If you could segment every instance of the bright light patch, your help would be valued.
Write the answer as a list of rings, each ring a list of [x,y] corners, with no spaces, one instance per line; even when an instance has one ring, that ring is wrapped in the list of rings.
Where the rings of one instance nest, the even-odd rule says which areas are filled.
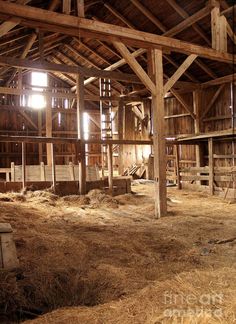
[[[32,90],[40,92],[44,91],[43,90],[43,88],[40,88],[40,86],[45,87],[48,85],[48,80],[47,73],[37,72],[32,72],[31,75],[31,85],[34,86],[38,86],[36,87],[32,87]],[[44,108],[46,107],[46,103],[45,96],[40,94],[35,94],[31,96],[29,100],[29,106],[33,107],[31,108],[39,109]]]

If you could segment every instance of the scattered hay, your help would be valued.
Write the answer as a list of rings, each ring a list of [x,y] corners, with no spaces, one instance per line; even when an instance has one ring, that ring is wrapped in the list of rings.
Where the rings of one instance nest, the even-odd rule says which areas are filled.
[[[101,190],[97,189],[93,189],[87,194],[87,198],[88,196],[90,200],[90,206],[93,208],[105,207],[108,208],[118,208],[119,204],[119,201],[116,199],[106,194]]]
[[[90,203],[90,198],[88,196],[78,195],[70,195],[62,197],[62,201],[68,203],[74,204],[80,206],[89,205]]]
[[[21,193],[11,192],[7,192],[9,193],[0,193],[0,201],[5,202],[24,202],[26,201],[26,197]]]
[[[121,300],[89,308],[82,307],[64,308],[45,315],[33,321],[27,322],[32,324],[83,323],[130,324],[128,323],[141,324],[167,323],[200,324],[233,323],[235,316],[236,300],[235,296],[236,282],[231,280],[236,276],[236,268],[223,268],[223,269],[212,271],[197,271],[181,273],[171,280],[167,280],[160,282],[155,282],[132,296]]]
[[[49,200],[50,201],[54,201],[58,199],[59,197],[53,193],[49,191],[43,190],[37,190],[35,191],[31,191],[27,192],[27,198],[44,198]]]
[[[4,270],[0,270],[0,317],[3,313],[7,314],[10,313],[14,313],[20,306],[24,305],[25,301],[24,295],[22,293],[18,287],[15,272],[12,272]],[[1,321],[1,316],[0,318],[0,323]]]

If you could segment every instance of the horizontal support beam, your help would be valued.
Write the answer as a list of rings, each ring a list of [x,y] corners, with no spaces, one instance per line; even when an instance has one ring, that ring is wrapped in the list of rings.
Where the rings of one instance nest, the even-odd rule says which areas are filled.
[[[75,138],[65,138],[49,137],[27,136],[16,136],[0,135],[0,142],[15,142],[36,143],[49,143],[58,144],[69,143],[80,144],[82,140]],[[96,144],[105,145],[109,144],[126,145],[152,145],[152,141],[150,140],[107,140],[93,139],[89,139],[87,140],[83,140],[83,143],[88,144]]]
[[[48,72],[57,72],[69,74],[82,74],[87,77],[108,78],[121,81],[126,82],[140,83],[140,81],[135,75],[118,72],[109,71],[103,70],[99,70],[95,68],[89,68],[77,66],[68,65],[51,63],[44,61],[38,62],[25,59],[21,59],[9,57],[5,57],[1,56],[0,59],[0,66],[6,66],[31,70],[41,71]]]
[[[17,5],[17,4],[4,1],[0,1],[0,10],[1,18],[5,20],[9,19],[9,16],[21,18],[20,24],[26,26],[33,28],[38,28],[53,32],[59,32],[68,35],[95,38],[112,42],[116,40],[141,48],[154,47],[159,48],[161,47],[169,49],[176,52],[199,55],[201,57],[224,62],[229,63],[233,62],[234,55],[227,53],[221,53],[213,49],[186,42],[176,39],[140,31],[130,29],[101,22],[62,14],[54,12],[50,12],[46,10],[28,6]]]
[[[47,91],[46,87],[44,91],[40,91],[34,90],[13,88],[7,87],[0,87],[0,94],[18,95],[24,95],[28,96],[35,95],[42,95],[46,97],[47,98],[61,98],[72,99],[76,99],[77,97],[74,93],[70,92],[55,92]],[[140,97],[134,96],[121,96],[123,97],[116,96],[113,96],[109,97],[103,97],[102,100],[105,101],[119,102],[121,100],[125,102],[139,101],[142,100]],[[100,96],[96,95],[85,94],[84,99],[87,101],[91,101],[98,102],[102,99],[101,98]],[[24,106],[20,107],[23,109],[32,108],[33,110],[33,107],[23,107]],[[2,106],[0,106],[1,110]],[[14,106],[11,107],[14,108]]]
[[[227,75],[223,77],[222,77],[209,81],[206,82],[201,85],[202,88],[206,88],[212,86],[218,85],[220,84],[233,82],[236,83],[236,73],[228,75]]]

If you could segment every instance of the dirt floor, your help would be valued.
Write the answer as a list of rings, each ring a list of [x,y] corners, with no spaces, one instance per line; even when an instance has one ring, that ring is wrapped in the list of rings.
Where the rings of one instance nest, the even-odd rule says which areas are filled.
[[[134,193],[111,198],[97,191],[93,191],[86,197],[71,196],[60,198],[48,192],[29,192],[25,194],[16,194],[0,195],[0,222],[9,222],[12,226],[21,267],[14,272],[0,271],[0,323],[10,323],[33,319],[33,324],[50,323],[121,323],[236,323],[236,204],[231,204],[219,198],[174,188],[168,188],[168,202],[169,216],[158,220],[154,216],[153,183],[140,184],[136,183],[131,187]]]

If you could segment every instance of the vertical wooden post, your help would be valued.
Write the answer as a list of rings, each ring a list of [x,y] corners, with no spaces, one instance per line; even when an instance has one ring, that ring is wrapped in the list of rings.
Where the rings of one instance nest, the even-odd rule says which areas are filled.
[[[41,31],[39,31],[38,35],[39,47],[39,51],[40,59],[43,60],[44,58],[44,33]]]
[[[193,92],[193,108],[195,116],[194,123],[194,129],[195,135],[198,135],[201,131],[201,113],[202,95],[202,91],[200,90],[196,90],[194,91]],[[201,145],[200,144],[196,144],[195,148],[196,160],[196,167],[201,167],[202,159]],[[201,181],[197,181],[195,182],[199,185],[201,185]]]
[[[77,9],[78,17],[84,18],[85,16],[84,4],[84,0],[77,0]]]
[[[227,35],[228,37],[227,30],[227,21],[225,16],[223,14],[219,19],[220,28],[219,41],[219,47],[221,52],[227,52]]]
[[[179,159],[179,145],[175,145],[175,156],[176,160],[175,158],[176,168],[177,184],[177,188],[180,189],[182,189],[181,182],[180,172]]]
[[[69,15],[70,15],[71,9],[71,0],[63,0],[63,13]]]
[[[40,173],[41,181],[46,181],[45,167],[44,162],[40,162]]]
[[[22,90],[22,78],[23,80],[22,75],[22,69],[18,69],[18,89]],[[21,96],[19,96],[18,99],[19,106],[21,106]]]
[[[113,155],[112,144],[108,144],[108,152],[107,150],[108,154],[108,178],[109,192],[112,196],[113,194]]]
[[[214,195],[214,166],[213,149],[213,138],[209,138],[208,141],[208,148],[209,166],[209,191],[210,195]]]
[[[122,99],[120,99],[118,109],[118,139],[120,140],[124,139],[124,103]],[[124,154],[123,145],[120,145],[119,148],[119,167],[118,165],[119,170],[119,174],[122,175],[124,171],[124,167],[123,154]]]
[[[46,137],[52,137],[52,114],[51,101],[49,105],[49,101],[47,99],[46,110]],[[47,163],[48,165],[52,165],[52,150],[51,152],[52,147],[50,143],[48,143],[46,144],[47,152]]]
[[[13,162],[11,162],[11,182],[15,182],[15,163]]]
[[[154,169],[155,191],[155,213],[158,218],[167,215],[167,200],[166,177],[166,147],[165,138],[164,115],[164,104],[163,81],[163,71],[162,50],[156,49],[152,49],[149,58],[149,60],[151,56],[151,67],[149,71],[154,82],[156,86],[156,93],[152,93],[153,126],[153,139],[154,161]]]
[[[227,21],[225,17],[220,15],[220,2],[215,0],[214,5],[216,6],[212,9],[211,14],[211,21],[212,41],[212,48],[213,48],[221,52],[227,52]]]
[[[78,135],[78,139],[80,139],[80,151],[79,172],[79,186],[80,194],[82,195],[86,194],[86,162],[85,153],[84,132],[83,118],[84,112],[84,76],[79,74],[77,76],[77,83],[76,87],[77,91],[77,119]]]
[[[51,147],[51,155],[52,159],[51,160],[52,164],[51,162],[52,172],[52,187],[54,192],[56,192],[56,173],[55,160],[54,147],[53,143],[49,143]]]
[[[22,142],[22,189],[24,190],[26,186],[26,146],[25,142]]]
[[[214,7],[211,11],[211,25],[212,43],[212,48],[219,50],[219,46],[220,28],[219,20],[220,14],[220,9],[219,2],[217,2],[217,6]]]
[[[40,109],[38,112],[38,136],[42,136],[42,112]],[[38,149],[39,165],[43,160],[43,147],[42,143],[39,143],[38,145]]]

